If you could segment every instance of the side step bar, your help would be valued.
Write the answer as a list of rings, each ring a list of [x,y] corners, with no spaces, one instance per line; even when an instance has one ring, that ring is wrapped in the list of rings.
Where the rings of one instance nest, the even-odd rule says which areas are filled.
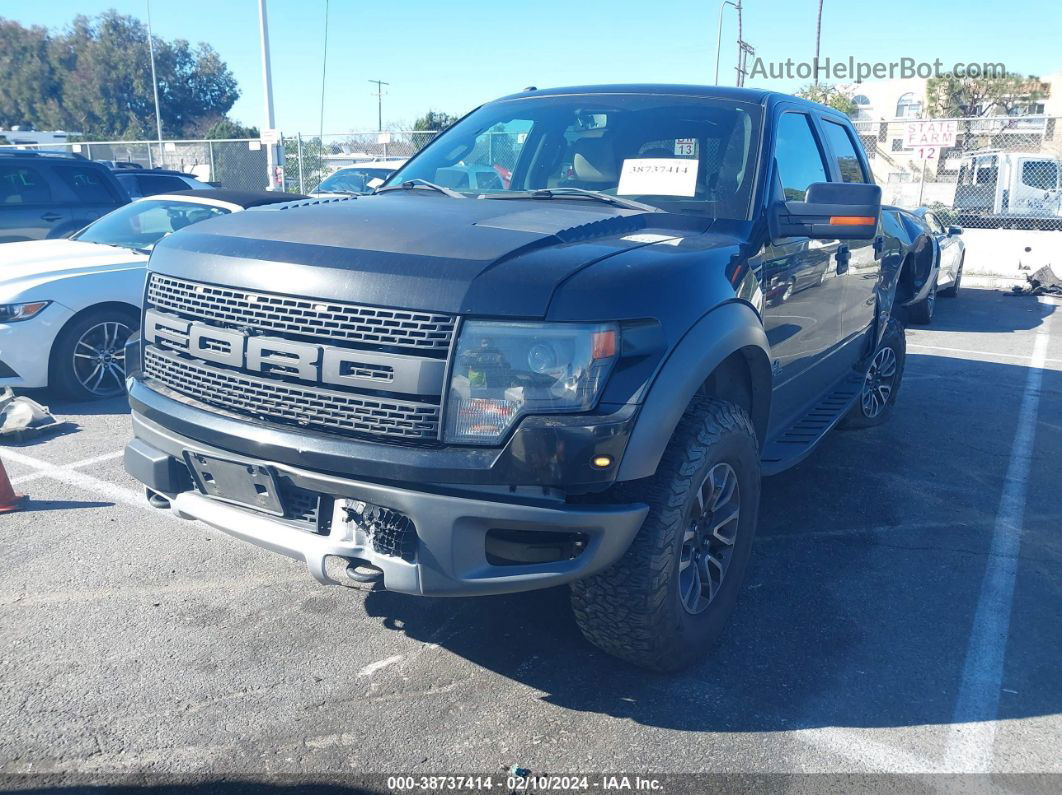
[[[862,373],[854,372],[844,378],[825,398],[812,407],[808,413],[801,417],[765,446],[761,458],[761,471],[764,476],[774,475],[797,464],[807,456],[821,439],[841,420],[860,397],[865,378]]]

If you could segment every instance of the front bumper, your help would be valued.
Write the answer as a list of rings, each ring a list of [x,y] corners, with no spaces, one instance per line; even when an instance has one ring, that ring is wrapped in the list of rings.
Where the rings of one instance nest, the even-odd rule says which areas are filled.
[[[0,323],[0,363],[6,366],[0,368],[0,389],[7,386],[18,388],[42,388],[48,385],[50,354],[54,340],[66,322],[73,316],[74,312],[54,302],[31,319],[8,324]]]
[[[415,489],[324,473],[297,466],[250,457],[185,438],[134,412],[135,439],[125,450],[126,469],[147,486],[170,497],[173,511],[182,518],[196,519],[243,540],[305,562],[314,578],[324,584],[342,584],[329,573],[329,558],[367,562],[382,570],[385,589],[409,594],[451,596],[494,594],[543,588],[568,582],[607,568],[625,553],[649,511],[646,505],[572,505],[561,500],[497,499],[495,494],[454,493],[435,488]],[[298,488],[339,499],[359,500],[403,513],[415,524],[416,543],[411,559],[379,552],[351,522],[333,522],[326,535],[306,531],[266,514],[215,500],[193,489],[183,459],[185,450],[244,463],[265,463]],[[544,563],[497,565],[488,561],[485,538],[489,530],[580,534],[587,542],[575,558]]]

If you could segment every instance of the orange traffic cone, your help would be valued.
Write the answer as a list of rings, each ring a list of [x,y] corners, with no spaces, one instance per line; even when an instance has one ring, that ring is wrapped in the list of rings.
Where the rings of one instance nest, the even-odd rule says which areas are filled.
[[[17,510],[23,496],[15,494],[1,459],[0,459],[0,514],[10,512]]]

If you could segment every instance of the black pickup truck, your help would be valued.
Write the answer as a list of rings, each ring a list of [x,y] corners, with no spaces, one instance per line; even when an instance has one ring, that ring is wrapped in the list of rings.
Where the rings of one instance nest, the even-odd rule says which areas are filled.
[[[152,503],[306,563],[317,581],[432,596],[495,594],[570,583],[577,622],[591,643],[637,664],[666,671],[690,664],[716,639],[737,598],[756,527],[761,478],[798,463],[832,427],[880,424],[893,409],[905,364],[904,330],[891,313],[906,246],[881,204],[858,137],[845,115],[777,92],[710,87],[620,85],[527,91],[480,106],[437,137],[369,197],[296,201],[208,221],[160,241],[151,256],[141,336],[127,351],[135,439],[126,447],[126,469],[147,486]]]

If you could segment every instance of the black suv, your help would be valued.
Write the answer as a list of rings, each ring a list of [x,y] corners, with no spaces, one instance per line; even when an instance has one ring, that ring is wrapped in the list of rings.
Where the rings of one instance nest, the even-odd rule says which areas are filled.
[[[663,85],[531,90],[480,106],[431,142],[369,197],[297,202],[207,221],[159,242],[149,263],[142,341],[127,349],[135,439],[126,448],[126,469],[148,486],[154,504],[306,563],[320,583],[373,586],[420,596],[494,594],[570,583],[575,616],[586,637],[603,649],[648,668],[671,669],[691,663],[716,639],[737,598],[755,532],[761,479],[799,462],[837,424],[860,428],[884,422],[894,407],[904,367],[904,329],[891,314],[906,248],[897,220],[885,214],[858,136],[844,114],[788,95],[755,90]],[[498,175],[494,189],[472,188],[472,171]]]
[[[8,242],[67,237],[96,219],[129,201],[129,197],[107,167],[76,155],[60,152],[0,150],[0,243]]]

